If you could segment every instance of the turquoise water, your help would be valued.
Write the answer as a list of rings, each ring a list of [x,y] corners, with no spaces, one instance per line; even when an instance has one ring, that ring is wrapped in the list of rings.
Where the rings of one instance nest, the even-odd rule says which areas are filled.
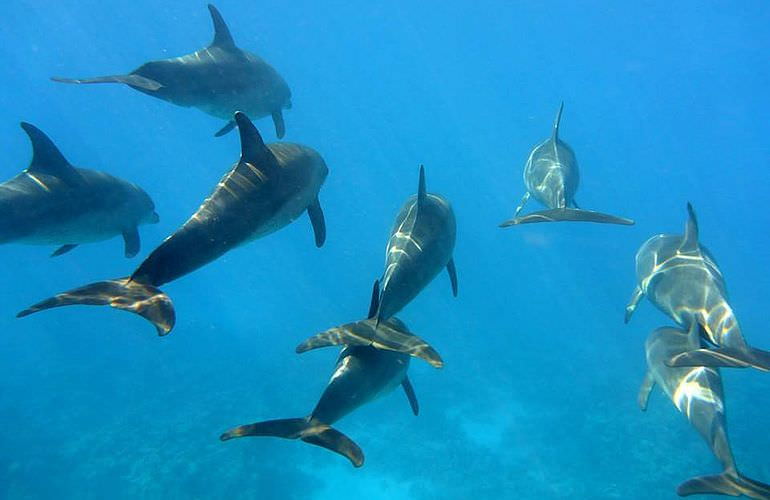
[[[87,76],[125,72],[150,59],[182,55],[209,43],[212,29],[204,2],[10,2],[0,25],[0,129],[5,180],[28,165],[31,147],[17,122],[31,121],[49,134],[72,163],[109,172],[144,186],[156,203],[161,223],[140,228],[143,247],[137,259],[125,260],[121,238],[83,246],[50,260],[51,247],[3,245],[0,323],[0,498],[523,498],[675,498],[675,486],[692,476],[720,471],[703,441],[657,389],[643,414],[635,400],[645,370],[644,339],[653,328],[672,323],[645,300],[629,325],[622,324],[623,309],[635,283],[633,253],[653,233],[683,231],[687,200],[698,210],[701,239],[718,259],[748,342],[770,349],[765,295],[770,285],[767,191],[770,186],[768,11],[763,3],[642,2],[635,5],[612,2],[366,2],[216,2],[238,45],[265,58],[285,77],[293,92],[293,108],[285,112],[288,140],[310,145],[322,154],[331,171],[320,195],[328,227],[327,245],[316,250],[306,216],[279,232],[239,248],[163,288],[176,303],[177,327],[163,339],[143,319],[104,308],[64,308],[17,320],[14,313],[54,293],[93,281],[127,275],[150,251],[189,217],[240,153],[237,134],[212,138],[223,122],[193,109],[177,107],[120,86],[66,86],[49,81],[52,75]],[[458,299],[443,272],[399,316],[440,352],[447,366],[439,371],[416,359],[409,370],[422,410],[415,418],[400,390],[362,408],[335,425],[363,448],[367,462],[361,470],[328,451],[299,442],[265,438],[219,442],[219,433],[236,425],[265,419],[304,416],[312,410],[334,367],[334,348],[296,355],[293,347],[309,335],[365,315],[372,281],[381,275],[387,232],[402,202],[416,190],[418,165],[426,167],[428,189],[448,197],[457,215]],[[577,199],[582,207],[635,218],[635,227],[544,223],[499,230],[523,196],[522,169],[531,147],[547,137],[560,101],[566,102],[560,135],[576,152],[582,175]],[[768,375],[748,370],[723,370],[729,431],[738,466],[749,477],[770,482]],[[271,121],[267,117],[255,122],[267,141],[276,140]]]

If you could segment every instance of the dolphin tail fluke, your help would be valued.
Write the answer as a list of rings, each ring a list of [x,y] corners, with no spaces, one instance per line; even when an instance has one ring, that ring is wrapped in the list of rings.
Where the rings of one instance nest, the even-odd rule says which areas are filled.
[[[750,367],[765,371],[770,371],[770,352],[752,348],[741,350],[730,348],[723,347],[714,349],[698,349],[682,353],[675,356],[666,362],[667,366],[676,367],[704,366],[711,367],[732,367],[743,368]]]
[[[744,495],[750,498],[767,500],[770,499],[770,485],[759,482],[748,478],[736,472],[730,472],[726,471],[721,474],[696,477],[686,481],[679,485],[677,489],[678,496],[687,496],[697,494],[719,494],[733,496],[739,496]]]
[[[173,305],[169,297],[159,289],[150,285],[145,285],[128,277],[94,283],[62,293],[38,303],[18,313],[17,317],[24,317],[43,310],[70,305],[108,305],[114,308],[135,313],[143,317],[149,321],[156,327],[158,334],[162,336],[168,334],[174,326],[175,316]]]
[[[280,419],[239,426],[224,433],[220,437],[221,442],[236,438],[250,436],[261,436],[278,437],[288,439],[299,439],[310,444],[322,447],[348,458],[354,467],[362,467],[364,460],[364,456],[359,446],[347,436],[328,425],[321,422],[311,417],[303,418]]]
[[[150,91],[156,91],[164,86],[161,83],[137,74],[128,74],[126,75],[113,75],[89,78],[74,78],[52,77],[51,80],[62,83],[81,84],[112,83],[120,83]]]
[[[571,221],[584,222],[603,223],[625,225],[634,225],[633,220],[593,211],[571,208],[558,208],[534,212],[525,216],[512,218],[500,224],[500,227],[506,227],[523,224],[543,222],[554,222]]]

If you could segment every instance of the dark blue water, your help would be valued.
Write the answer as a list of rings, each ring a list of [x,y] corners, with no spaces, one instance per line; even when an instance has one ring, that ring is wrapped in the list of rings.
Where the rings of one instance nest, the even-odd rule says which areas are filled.
[[[91,281],[127,275],[150,250],[188,218],[240,153],[237,134],[212,138],[222,122],[193,109],[180,108],[120,86],[66,86],[48,81],[51,75],[80,76],[121,73],[152,59],[182,55],[209,43],[212,31],[205,3],[38,1],[5,4],[0,31],[0,134],[4,153],[3,180],[27,167],[31,149],[17,122],[30,121],[46,131],[75,165],[103,170],[138,183],[153,196],[162,222],[141,228],[143,247],[139,258],[126,260],[120,239],[82,246],[57,260],[48,257],[53,248],[9,244],[1,248],[0,327],[0,498],[421,498],[674,498],[676,484],[695,475],[719,472],[719,465],[700,438],[658,390],[645,414],[635,404],[645,367],[643,340],[653,328],[671,323],[645,300],[628,327],[623,325],[623,308],[635,284],[633,257],[638,246],[653,233],[683,231],[688,199],[698,211],[702,241],[717,256],[749,343],[770,348],[767,315],[770,163],[768,10],[763,2],[724,3],[508,2],[217,2],[239,46],[263,56],[285,77],[292,89],[294,107],[286,112],[287,140],[308,144],[323,155],[331,171],[320,197],[329,226],[326,246],[316,250],[306,217],[163,288],[175,302],[179,322],[171,335],[160,339],[143,319],[106,308],[65,308],[17,320],[15,312],[44,297]],[[400,315],[414,331],[431,342],[447,363],[441,371],[414,360],[409,372],[423,410],[414,418],[400,389],[337,423],[366,453],[366,466],[355,470],[344,458],[299,442],[265,438],[218,442],[218,434],[234,425],[272,418],[304,416],[312,409],[334,366],[334,348],[296,356],[294,346],[309,335],[365,315],[372,281],[380,275],[389,228],[403,200],[416,192],[418,165],[426,166],[428,189],[451,199],[459,224],[455,252],[461,294],[455,298],[443,273]],[[634,227],[581,224],[539,224],[499,230],[525,192],[521,172],[531,146],[546,138],[560,101],[566,102],[560,135],[575,149],[583,176],[576,200],[584,207],[636,218]],[[748,370],[723,370],[729,429],[738,466],[747,476],[770,482],[768,375]],[[267,140],[275,140],[271,122],[255,122]]]

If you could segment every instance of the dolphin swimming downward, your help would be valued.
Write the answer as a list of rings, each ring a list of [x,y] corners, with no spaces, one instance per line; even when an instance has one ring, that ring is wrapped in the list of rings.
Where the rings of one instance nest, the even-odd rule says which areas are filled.
[[[559,127],[563,109],[562,103],[555,119],[551,137],[537,145],[531,152],[526,163],[523,176],[527,191],[523,197],[512,218],[500,224],[500,227],[540,222],[577,221],[629,225],[635,224],[633,220],[578,208],[574,198],[579,182],[579,173],[576,157],[571,147],[559,138]],[[530,197],[533,196],[544,205],[548,207],[548,210],[538,211],[522,217],[517,217]]]
[[[211,115],[229,121],[215,136],[224,135],[234,128],[233,114],[240,110],[255,119],[271,114],[274,123],[277,137],[281,138],[286,134],[282,110],[291,108],[291,93],[289,87],[276,70],[258,56],[237,47],[220,13],[213,5],[208,4],[215,31],[214,39],[209,46],[184,56],[148,62],[128,74],[85,78],[72,78],[52,77],[56,82],[79,84],[106,83],[123,83],[136,90],[183,107],[195,107]]]
[[[659,234],[650,238],[641,246],[636,255],[636,271],[638,283],[626,308],[625,321],[627,323],[644,295],[659,309],[685,329],[697,325],[708,343],[717,348],[707,349],[697,345],[692,351],[679,354],[670,360],[671,366],[700,366],[751,367],[770,372],[770,352],[750,347],[743,336],[737,318],[729,303],[725,282],[714,258],[706,248],[699,244],[697,219],[693,207],[688,203],[688,219],[684,235]]]
[[[0,243],[12,242],[43,245],[61,245],[51,256],[59,256],[81,244],[109,239],[117,235],[123,235],[126,257],[134,257],[140,250],[140,239],[137,227],[142,224],[159,222],[153,202],[146,192],[136,185],[102,172],[75,167],[69,163],[56,146],[42,131],[30,124],[22,122],[21,126],[32,142],[33,154],[29,167],[16,176],[0,185]]]
[[[648,369],[637,400],[642,410],[646,410],[649,395],[654,385],[658,384],[695,429],[700,433],[722,465],[723,473],[715,475],[695,477],[679,485],[676,492],[681,496],[696,494],[719,494],[735,496],[743,495],[756,499],[770,499],[770,485],[749,479],[738,472],[727,436],[724,403],[721,377],[718,369],[700,366],[680,368],[674,368],[667,365],[669,359],[698,348],[700,343],[697,325],[693,324],[690,333],[680,329],[670,328],[660,328],[651,333],[646,342],[646,356]]]
[[[410,359],[408,354],[391,350],[382,350],[358,341],[359,336],[355,330],[361,329],[363,321],[342,326],[335,331],[351,329],[341,337],[355,340],[359,345],[346,345],[341,351],[331,378],[314,409],[308,417],[265,421],[236,427],[222,434],[220,440],[225,441],[235,438],[250,436],[266,436],[296,439],[328,449],[348,458],[355,467],[363,466],[364,456],[359,446],[348,437],[330,426],[361,406],[391,392],[400,384],[403,388],[415,416],[419,414],[419,406],[415,393],[407,375]],[[412,336],[405,324],[396,318],[392,317],[382,322],[381,327],[397,333],[400,338],[404,339]],[[376,313],[376,301],[372,301],[368,317],[369,329]],[[297,347],[297,352],[304,352],[309,340]],[[438,367],[444,365],[433,350],[439,364],[433,364]],[[415,343],[425,344],[417,337]]]
[[[274,232],[289,224],[306,211],[313,227],[317,248],[323,245],[326,233],[324,217],[318,198],[319,191],[328,173],[328,169],[323,159],[315,150],[299,144],[278,142],[266,145],[257,130],[245,114],[239,112],[234,115],[239,128],[242,150],[240,160],[224,176],[211,194],[185,224],[162,242],[129,277],[93,283],[55,296],[32,306],[16,315],[21,317],[50,308],[76,304],[89,305],[106,305],[138,314],[152,322],[160,335],[167,335],[174,326],[175,315],[171,300],[158,287],[187,274],[213,261],[235,247]]]
[[[456,223],[454,213],[448,201],[442,196],[427,192],[426,187],[424,167],[420,166],[418,192],[406,201],[399,212],[392,228],[386,248],[386,257],[385,268],[381,282],[382,287],[378,300],[378,308],[375,316],[377,324],[396,314],[412,300],[433,280],[442,269],[446,268],[450,278],[453,294],[457,296],[458,288],[455,264],[452,256],[456,238]]]

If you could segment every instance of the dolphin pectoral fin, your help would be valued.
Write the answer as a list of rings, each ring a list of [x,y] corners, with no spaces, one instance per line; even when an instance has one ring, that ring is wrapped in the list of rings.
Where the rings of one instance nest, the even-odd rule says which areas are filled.
[[[158,288],[140,283],[129,278],[121,278],[112,280],[97,282],[59,294],[36,304],[18,313],[17,317],[21,318],[46,309],[71,305],[108,305],[114,308],[135,313],[150,321],[156,327],[158,334],[162,336],[168,334],[174,326],[175,320],[175,313],[170,298]]]
[[[231,131],[235,128],[236,124],[234,120],[230,120],[219,130],[213,135],[216,137],[220,137],[225,135]]]
[[[163,87],[161,83],[146,77],[136,74],[128,74],[124,75],[113,75],[89,78],[81,78],[77,79],[71,78],[51,77],[51,80],[62,83],[79,84],[114,83],[120,83],[150,91],[156,91]]]
[[[699,251],[699,245],[698,240],[699,234],[697,218],[694,209],[689,201],[687,204],[688,220],[686,224],[684,237],[679,249],[679,253],[694,253]]]
[[[728,348],[708,349],[703,348],[681,353],[673,357],[666,361],[666,365],[670,367],[690,367],[694,366],[717,367],[734,367],[738,368],[755,367],[765,371],[769,371],[770,367],[763,367],[755,365],[749,354]]]
[[[364,321],[350,323],[324,331],[309,338],[296,347],[296,353],[302,353],[322,347],[349,345],[369,345],[378,349],[406,353],[413,357],[422,359],[436,368],[442,368],[444,363],[437,351],[425,341],[412,333],[395,327],[392,320],[385,321],[376,326],[374,317]]]
[[[409,379],[406,374],[402,382],[402,386],[411,408],[414,415],[417,416],[419,415],[419,405],[414,389]]]
[[[557,222],[568,221],[602,223],[625,225],[634,225],[633,220],[593,211],[563,207],[559,208],[534,212],[522,217],[516,217],[501,224],[500,227],[505,227],[530,223],[549,222]]]
[[[132,258],[137,255],[140,249],[140,238],[137,227],[132,228],[123,231],[122,235],[124,240],[124,253],[127,258]]]
[[[770,499],[770,485],[750,479],[736,472],[730,472],[726,471],[720,474],[696,477],[688,480],[680,484],[677,488],[677,494],[681,496],[687,496],[697,494],[719,494],[733,496],[739,496],[744,495],[750,498],[757,499]]]
[[[458,293],[458,286],[456,270],[455,263],[452,257],[447,264],[446,268],[449,275],[450,280],[453,294],[454,297],[457,297]]]
[[[210,45],[219,47],[223,49],[230,49],[235,48],[235,44],[230,32],[223,18],[217,8],[213,4],[208,4],[208,8],[211,16],[214,29],[215,32],[213,40]]]
[[[67,253],[72,250],[78,246],[77,244],[66,244],[60,247],[51,254],[50,257],[56,257],[64,254]]]
[[[312,418],[291,418],[266,421],[240,426],[223,433],[220,437],[221,442],[236,438],[251,436],[263,436],[278,437],[286,439],[299,439],[310,444],[322,447],[348,458],[355,467],[363,466],[364,457],[360,447],[348,437],[335,429]]]
[[[639,406],[642,411],[646,411],[650,394],[655,385],[655,381],[651,371],[647,370],[639,391],[637,401]]]
[[[307,211],[309,217],[314,231],[315,243],[318,248],[322,247],[326,238],[326,227],[324,215],[318,198],[316,197],[314,201],[308,206]]]
[[[373,319],[377,314],[379,307],[380,293],[379,280],[375,280],[373,287],[367,319]]]
[[[273,120],[277,138],[282,139],[285,134],[285,124],[283,115],[282,110],[278,110],[271,113],[271,115]]]
[[[643,291],[639,285],[637,285],[634,290],[628,304],[627,304],[625,308],[624,323],[628,324],[640,301],[644,295]]]

